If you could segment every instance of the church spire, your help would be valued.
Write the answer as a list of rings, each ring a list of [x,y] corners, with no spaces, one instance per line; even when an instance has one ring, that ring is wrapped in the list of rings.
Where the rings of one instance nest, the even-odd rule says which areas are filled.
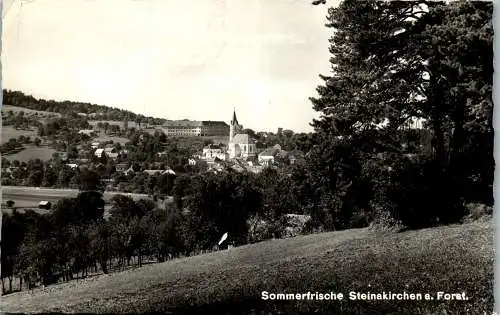
[[[238,125],[238,122],[236,116],[235,109],[233,109],[233,117],[231,121],[231,125]]]

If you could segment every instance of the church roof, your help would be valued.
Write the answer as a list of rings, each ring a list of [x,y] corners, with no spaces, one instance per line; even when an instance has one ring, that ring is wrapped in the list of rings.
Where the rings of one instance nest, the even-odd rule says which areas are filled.
[[[233,137],[232,141],[233,143],[242,144],[253,144],[254,142],[249,136],[248,134],[237,134]]]

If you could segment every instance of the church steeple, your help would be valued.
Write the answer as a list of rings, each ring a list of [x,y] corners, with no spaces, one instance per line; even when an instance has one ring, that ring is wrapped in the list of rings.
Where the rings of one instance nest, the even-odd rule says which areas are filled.
[[[232,119],[230,123],[230,127],[229,142],[232,142],[232,140],[235,135],[239,129],[239,125],[236,116],[235,109],[233,109],[233,115]]]
[[[231,121],[231,125],[238,125],[238,122],[236,116],[235,109],[233,109],[233,117]]]

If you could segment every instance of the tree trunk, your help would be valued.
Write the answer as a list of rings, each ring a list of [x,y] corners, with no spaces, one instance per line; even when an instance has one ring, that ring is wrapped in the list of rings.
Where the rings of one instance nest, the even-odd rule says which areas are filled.
[[[18,278],[20,279],[19,290],[22,291],[23,277],[21,276]]]
[[[101,263],[101,269],[102,269],[104,274],[108,274],[108,269],[106,264],[106,260],[103,260]]]
[[[445,147],[444,142],[444,138],[443,125],[441,119],[437,118],[434,118],[432,123],[433,135],[431,142],[434,150],[434,155],[435,159],[441,163],[445,161],[446,159]]]
[[[13,278],[12,280],[12,275],[8,277],[9,281],[9,292],[12,292],[12,282]]]
[[[2,276],[1,280],[2,286],[2,295],[4,295],[6,293],[5,290],[4,278]]]

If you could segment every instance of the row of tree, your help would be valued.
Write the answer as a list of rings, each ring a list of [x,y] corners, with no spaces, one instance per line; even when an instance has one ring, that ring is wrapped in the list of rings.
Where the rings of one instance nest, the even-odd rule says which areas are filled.
[[[249,219],[256,216],[271,222],[281,214],[288,212],[287,206],[296,206],[290,203],[283,204],[283,199],[296,192],[287,192],[283,185],[288,177],[270,169],[260,175],[229,171],[222,174],[191,175],[178,177],[173,188],[174,202],[167,204],[157,204],[148,200],[135,201],[129,197],[118,196],[113,199],[111,208],[105,215],[104,204],[101,192],[93,190],[97,188],[96,183],[89,179],[77,198],[60,200],[55,206],[53,211],[47,214],[38,214],[33,211],[19,212],[3,215],[2,240],[2,276],[5,293],[17,289],[12,287],[13,278],[20,279],[22,288],[32,288],[38,283],[46,285],[85,276],[92,272],[100,271],[106,273],[112,270],[121,270],[135,260],[139,266],[148,261],[161,261],[181,255],[187,256],[202,250],[212,250],[222,234],[229,232],[229,240],[237,245],[280,235],[279,227],[271,224],[261,235],[249,236]]]

